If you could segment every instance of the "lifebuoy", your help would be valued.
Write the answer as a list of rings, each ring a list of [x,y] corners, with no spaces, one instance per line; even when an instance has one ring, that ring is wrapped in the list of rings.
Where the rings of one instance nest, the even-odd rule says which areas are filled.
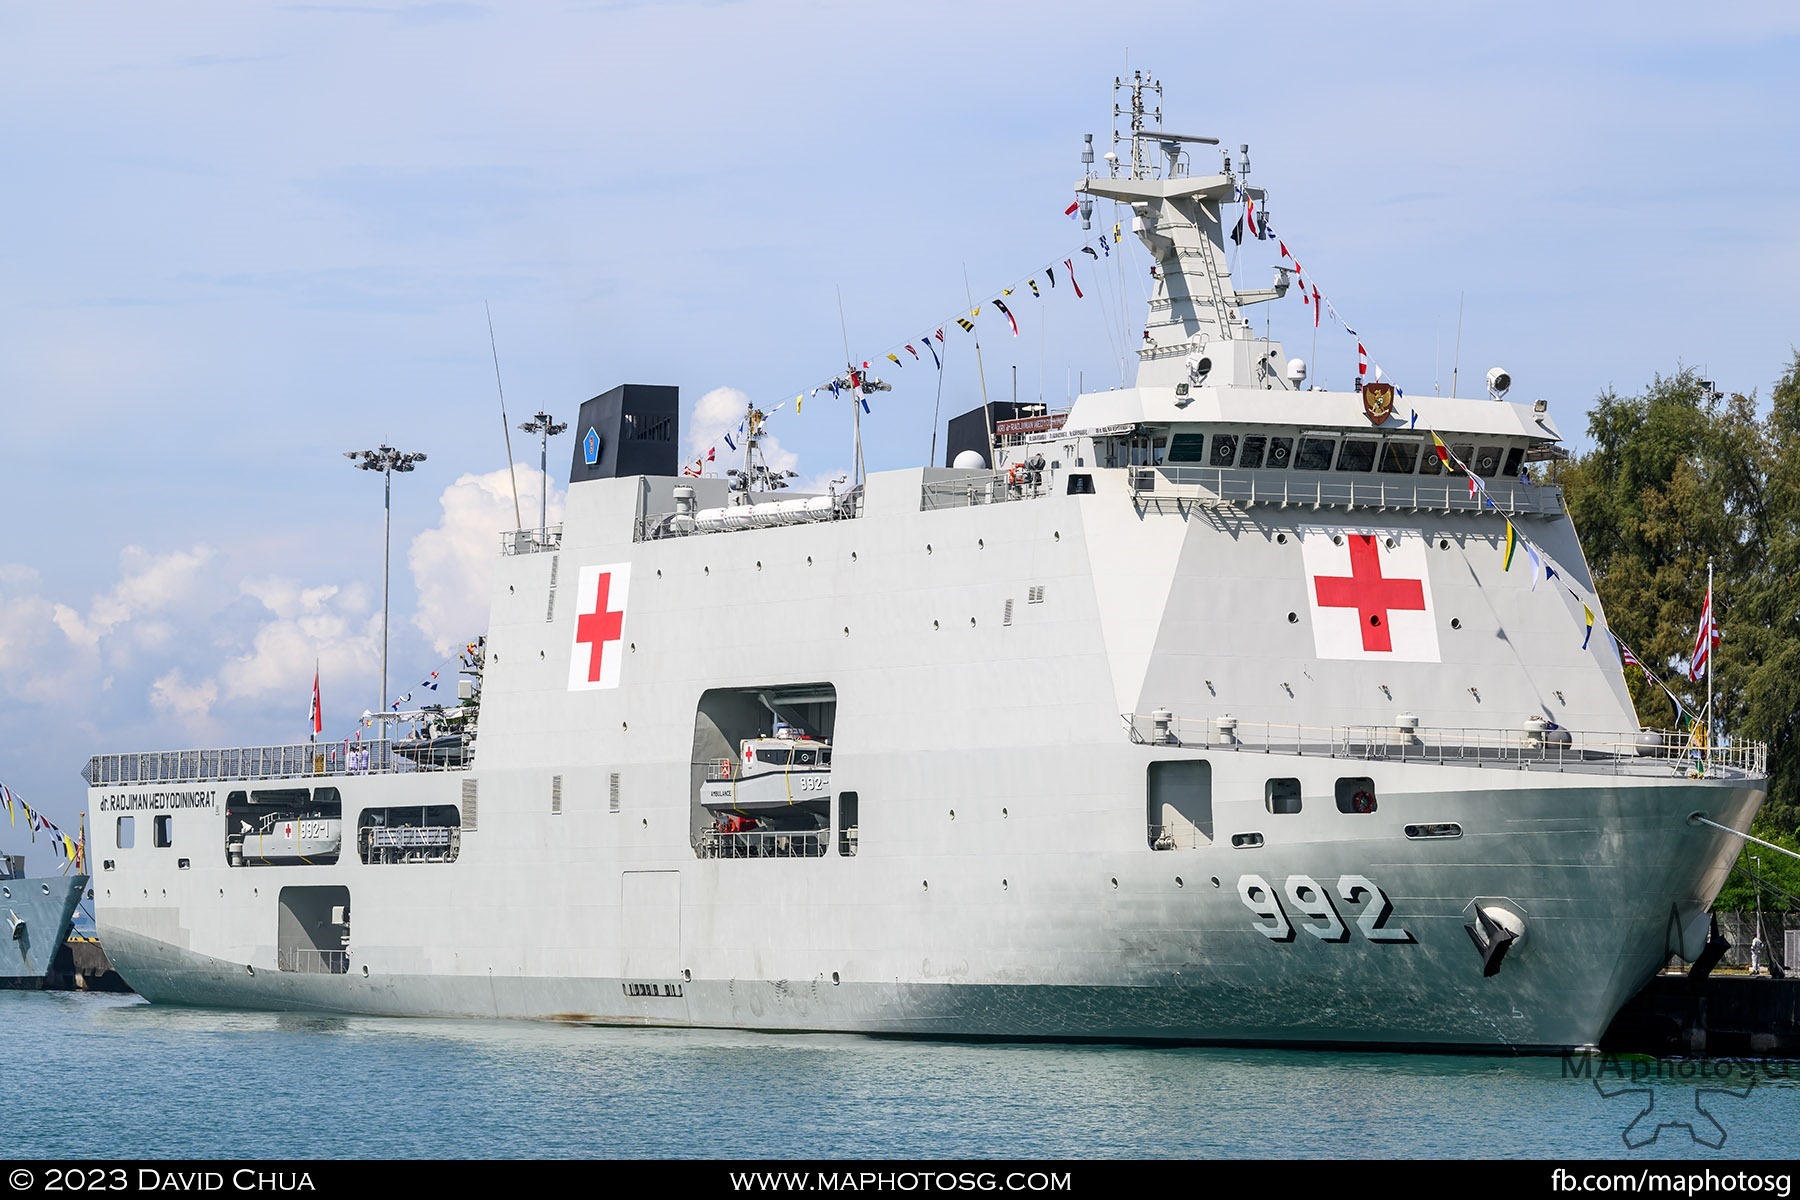
[[[1376,810],[1376,802],[1374,796],[1366,790],[1359,790],[1352,796],[1352,808],[1354,812],[1361,814],[1370,814]]]
[[[1022,483],[1024,478],[1024,472],[1021,464],[1012,464],[1008,470],[1008,481],[1009,485],[1018,485]]]

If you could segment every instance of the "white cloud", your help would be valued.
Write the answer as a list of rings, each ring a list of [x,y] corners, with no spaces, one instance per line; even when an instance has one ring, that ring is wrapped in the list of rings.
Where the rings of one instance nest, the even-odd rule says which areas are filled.
[[[213,551],[204,546],[157,556],[137,546],[127,546],[120,552],[121,578],[111,589],[91,600],[85,617],[68,604],[54,604],[52,621],[74,647],[95,652],[102,638],[132,621],[135,616],[162,611],[189,597],[202,569],[213,557]]]
[[[499,556],[502,533],[517,528],[519,516],[535,528],[545,477],[534,469],[518,468],[518,516],[515,515],[511,473],[503,469],[482,475],[464,474],[442,492],[440,524],[415,536],[408,555],[418,599],[413,622],[440,654],[447,654],[487,630],[496,560]],[[552,489],[548,502],[548,523],[554,526],[563,520],[563,496]]]
[[[154,681],[150,690],[150,699],[154,708],[166,712],[191,725],[207,718],[218,697],[218,685],[210,680],[189,684],[180,668],[175,668]]]
[[[730,387],[720,387],[704,393],[696,404],[689,425],[689,462],[716,446],[717,457],[706,473],[723,475],[725,471],[742,465],[743,440],[738,431],[745,421],[750,398],[744,391]],[[782,447],[777,437],[765,432],[758,444],[766,465],[773,471],[790,470],[798,463],[798,455]],[[722,438],[729,433],[736,444],[735,449],[726,445]]]

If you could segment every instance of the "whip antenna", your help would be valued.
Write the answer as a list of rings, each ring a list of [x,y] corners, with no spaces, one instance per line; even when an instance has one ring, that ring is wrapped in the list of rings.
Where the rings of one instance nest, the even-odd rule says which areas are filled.
[[[515,528],[523,528],[516,481],[516,473],[510,446],[510,429],[504,404],[504,394],[497,354],[497,345],[492,324],[491,309],[485,300],[484,305],[490,333],[490,342],[496,374],[496,382],[499,395],[502,422],[515,514]],[[548,485],[546,478],[545,484],[546,490]]]

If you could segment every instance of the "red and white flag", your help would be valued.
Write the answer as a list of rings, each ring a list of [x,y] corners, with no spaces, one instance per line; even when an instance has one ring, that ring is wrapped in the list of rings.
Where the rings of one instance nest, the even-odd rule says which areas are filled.
[[[320,693],[320,678],[317,664],[315,664],[315,677],[312,689],[309,724],[310,728],[310,740],[322,732],[322,711]]]
[[[1368,374],[1368,362],[1365,348],[1362,343],[1358,342],[1357,346],[1358,364],[1358,377],[1365,376]]]
[[[1315,284],[1311,290],[1313,308],[1315,320],[1315,328],[1319,327],[1321,308],[1321,296]]]
[[[1700,619],[1694,648],[1690,658],[1690,667],[1688,673],[1690,681],[1697,682],[1706,677],[1709,667],[1711,649],[1721,641],[1721,635],[1714,622],[1710,584]]]

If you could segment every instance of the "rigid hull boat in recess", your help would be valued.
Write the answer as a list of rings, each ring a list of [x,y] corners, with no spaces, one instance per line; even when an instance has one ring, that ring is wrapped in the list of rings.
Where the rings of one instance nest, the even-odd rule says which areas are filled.
[[[505,537],[481,676],[479,752],[453,764],[383,753],[347,772],[341,752],[304,747],[98,755],[90,764],[100,934],[123,977],[151,1001],[329,1011],[933,1035],[1544,1050],[1595,1044],[1616,1010],[1672,955],[1699,956],[1710,904],[1734,860],[1744,830],[1765,795],[1761,746],[1689,748],[1643,736],[1560,492],[1517,471],[1559,451],[1548,416],[1505,399],[1406,398],[1417,426],[1357,393],[1307,389],[1240,310],[1281,293],[1232,286],[1222,213],[1249,185],[1233,173],[1190,174],[1186,139],[1141,125],[1126,133],[1131,159],[1076,185],[1081,197],[1121,203],[1157,269],[1135,387],[1080,395],[1064,414],[986,408],[951,423],[951,465],[874,473],[826,496],[787,500],[755,487],[762,414],[746,415],[745,470],[726,479],[679,475],[675,389],[623,386],[582,405],[564,526]],[[241,812],[335,837],[330,853],[253,854]],[[1535,587],[1502,564],[1509,519],[1569,586]],[[1481,496],[1430,450],[1429,428],[1483,479]]]

